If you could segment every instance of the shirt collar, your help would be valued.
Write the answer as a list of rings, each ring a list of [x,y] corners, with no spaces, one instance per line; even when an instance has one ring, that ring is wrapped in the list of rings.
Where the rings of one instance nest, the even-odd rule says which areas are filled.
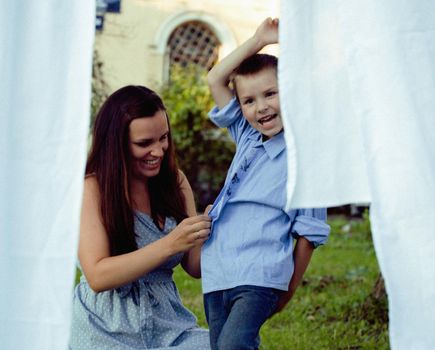
[[[281,131],[280,133],[267,140],[264,143],[262,140],[262,135],[258,132],[249,136],[249,139],[253,140],[255,143],[254,147],[258,147],[263,146],[266,152],[270,159],[276,158],[286,147],[284,135],[284,131]]]

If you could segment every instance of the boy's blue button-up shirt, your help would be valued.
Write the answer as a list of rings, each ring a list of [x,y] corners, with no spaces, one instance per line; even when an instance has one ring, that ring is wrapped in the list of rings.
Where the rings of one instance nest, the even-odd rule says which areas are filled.
[[[227,106],[219,110],[215,107],[210,113],[211,120],[220,127],[227,127],[237,146],[236,153],[227,174],[225,183],[209,214],[212,219],[212,231],[210,237],[203,245],[201,257],[202,280],[204,293],[232,288],[242,285],[252,285],[287,290],[294,269],[293,258],[293,239],[302,236],[317,246],[326,242],[330,230],[326,222],[326,209],[305,209],[285,211],[286,199],[286,184],[287,172],[285,142],[283,132],[264,142],[260,133],[249,124],[243,116],[237,101],[234,97]]]

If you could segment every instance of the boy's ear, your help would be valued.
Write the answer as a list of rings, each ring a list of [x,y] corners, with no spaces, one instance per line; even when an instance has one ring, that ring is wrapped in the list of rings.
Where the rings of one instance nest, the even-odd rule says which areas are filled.
[[[234,95],[236,95],[235,84],[236,86],[235,81],[236,74],[232,73],[229,78],[229,80],[228,87],[230,88]]]

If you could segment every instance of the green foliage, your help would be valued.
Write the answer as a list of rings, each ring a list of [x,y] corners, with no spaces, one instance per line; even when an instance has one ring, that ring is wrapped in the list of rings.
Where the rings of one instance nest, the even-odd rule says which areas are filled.
[[[222,185],[234,152],[234,146],[225,129],[219,129],[209,121],[207,114],[214,104],[206,82],[206,72],[195,66],[183,67],[176,65],[171,68],[171,75],[168,84],[163,87],[161,94],[163,100],[167,108],[172,128],[173,135],[180,167],[186,175],[189,180],[196,198],[198,209],[202,211],[205,207],[213,201]]]
[[[103,65],[99,57],[99,54],[97,50],[94,50],[93,58],[92,81],[92,88],[91,111],[91,126],[93,125],[96,115],[101,106],[108,96],[108,87],[106,82],[103,76],[102,67]]]
[[[283,311],[269,319],[261,330],[261,350],[317,350],[356,349],[385,350],[389,349],[387,300],[386,296],[373,298],[373,292],[380,275],[371,237],[367,214],[362,220],[350,220],[336,217],[329,220],[332,230],[329,241],[326,245],[316,249],[302,283],[294,297]],[[176,268],[175,279],[184,303],[195,313],[201,326],[207,327],[204,314],[199,280],[194,280],[186,275],[180,268]]]

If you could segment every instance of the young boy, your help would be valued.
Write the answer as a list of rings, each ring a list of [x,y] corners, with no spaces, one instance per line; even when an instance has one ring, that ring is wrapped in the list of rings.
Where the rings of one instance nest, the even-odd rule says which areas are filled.
[[[286,151],[280,109],[277,76],[277,60],[275,56],[255,54],[265,46],[278,41],[278,19],[267,18],[258,28],[254,35],[213,68],[208,75],[208,83],[217,106],[210,113],[210,119],[221,128],[226,126],[238,146],[223,188],[209,213],[212,219],[212,234],[202,249],[201,263],[205,311],[210,330],[211,349],[229,350],[255,349],[259,347],[259,329],[272,314],[281,310],[290,300],[300,282],[310,260],[314,247],[325,243],[329,234],[329,226],[325,224],[326,209],[310,209],[285,211],[286,197]],[[228,85],[232,74],[235,97]]]

